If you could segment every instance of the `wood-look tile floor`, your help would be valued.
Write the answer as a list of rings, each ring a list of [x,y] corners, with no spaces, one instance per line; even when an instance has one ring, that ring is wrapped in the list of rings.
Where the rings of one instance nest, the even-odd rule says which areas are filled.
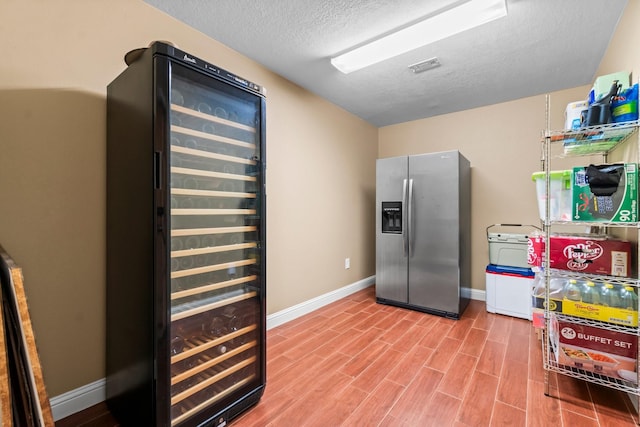
[[[637,415],[627,394],[553,373],[549,398],[544,393],[544,374],[540,342],[529,321],[485,312],[485,302],[472,301],[459,321],[375,303],[375,287],[370,287],[303,317],[268,331],[267,352],[267,387],[261,403],[233,423],[233,427],[292,426],[474,426],[594,426],[609,427],[636,426]]]
[[[637,426],[637,414],[626,394],[604,387],[587,383],[560,375],[551,374],[551,396],[545,396],[540,343],[529,321],[485,312],[485,302],[472,301],[459,321],[375,303],[375,287],[371,287],[267,332],[267,384],[265,393],[259,404],[231,423],[231,427],[302,426],[334,427],[341,426],[439,426],[497,426],[612,427]],[[94,421],[83,422],[80,413],[56,423],[56,427],[79,426],[110,427],[116,425],[110,417],[97,417],[94,409]]]

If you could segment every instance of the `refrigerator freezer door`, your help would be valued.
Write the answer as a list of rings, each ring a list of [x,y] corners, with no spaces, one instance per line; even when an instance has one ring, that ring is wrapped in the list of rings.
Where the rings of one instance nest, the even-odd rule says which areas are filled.
[[[413,156],[409,157],[409,176],[413,181],[413,191],[409,206],[411,221],[409,225],[409,240],[410,250],[408,278],[408,304],[439,312],[459,313],[459,192],[458,151]]]
[[[407,249],[405,245],[408,236],[406,207],[407,191],[407,171],[408,161],[407,156],[377,160],[376,175],[376,292],[377,298],[405,303],[408,301],[407,281]],[[402,233],[383,233],[382,223],[383,219],[383,213],[382,202],[399,202],[402,209]]]

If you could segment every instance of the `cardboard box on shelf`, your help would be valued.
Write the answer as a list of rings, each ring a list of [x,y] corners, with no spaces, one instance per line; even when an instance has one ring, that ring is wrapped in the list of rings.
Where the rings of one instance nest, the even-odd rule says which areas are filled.
[[[584,167],[574,167],[572,175],[572,220],[577,221],[602,222],[637,222],[638,174],[638,165],[634,163],[626,163],[624,164],[602,165],[592,165]]]
[[[560,313],[576,317],[610,323],[623,326],[636,327],[638,324],[638,312],[634,310],[606,306],[599,304],[594,304],[571,300],[567,298],[563,291],[559,287],[557,292],[553,292],[549,299],[549,311]],[[543,327],[544,318],[540,319],[540,313],[544,311],[545,305],[544,293],[535,289],[532,298],[532,319],[535,327]],[[553,278],[551,279],[561,281],[566,279]]]
[[[557,319],[554,315],[551,320],[551,331],[550,336],[554,340],[553,344],[557,362],[568,367],[580,369],[607,376],[612,378],[630,381],[636,376],[635,369],[635,364],[637,352],[637,339],[633,334],[609,330],[593,326],[581,325]]]
[[[630,276],[631,256],[631,244],[627,241],[617,240],[599,236],[583,235],[551,235],[550,240],[550,268],[554,268],[592,274],[598,274],[625,277]],[[527,258],[529,265],[541,267],[544,256],[545,246],[544,236],[537,235],[528,237]]]
[[[621,325],[634,327],[638,325],[638,312],[633,310],[605,306],[597,304],[591,304],[578,301],[572,301],[565,298],[562,303],[562,313],[568,315],[606,322]]]

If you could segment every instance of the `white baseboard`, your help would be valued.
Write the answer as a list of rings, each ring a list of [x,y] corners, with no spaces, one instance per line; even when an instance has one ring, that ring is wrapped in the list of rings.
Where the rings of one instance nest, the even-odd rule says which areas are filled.
[[[104,378],[51,398],[50,403],[54,420],[57,421],[106,400],[106,380]]]
[[[486,292],[485,290],[481,290],[473,289],[473,287],[470,291],[470,298],[474,300],[485,301],[486,301]]]
[[[267,330],[281,325],[304,315],[312,312],[322,307],[368,287],[374,284],[375,280],[375,276],[372,276],[338,289],[285,309],[267,316]]]
[[[51,398],[50,403],[54,420],[57,421],[106,400],[106,380],[104,378]],[[371,276],[357,282],[280,311],[267,316],[267,329],[274,328],[318,309],[326,305],[373,285],[375,281],[375,276]],[[486,301],[486,293],[482,290],[470,289],[470,299]]]

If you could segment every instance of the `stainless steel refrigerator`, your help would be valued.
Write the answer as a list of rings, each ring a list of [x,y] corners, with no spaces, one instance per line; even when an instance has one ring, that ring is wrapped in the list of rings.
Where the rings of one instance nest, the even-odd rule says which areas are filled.
[[[261,87],[168,44],[157,42],[149,47],[130,52],[126,57],[128,67],[107,87],[107,318],[106,391],[108,404],[122,426],[222,426],[259,401],[265,386],[265,306],[266,254],[264,173],[265,169],[265,95]]]
[[[458,319],[470,300],[471,255],[470,240],[470,163],[458,150],[426,154],[377,159],[376,172],[376,295],[378,303],[393,305]]]

